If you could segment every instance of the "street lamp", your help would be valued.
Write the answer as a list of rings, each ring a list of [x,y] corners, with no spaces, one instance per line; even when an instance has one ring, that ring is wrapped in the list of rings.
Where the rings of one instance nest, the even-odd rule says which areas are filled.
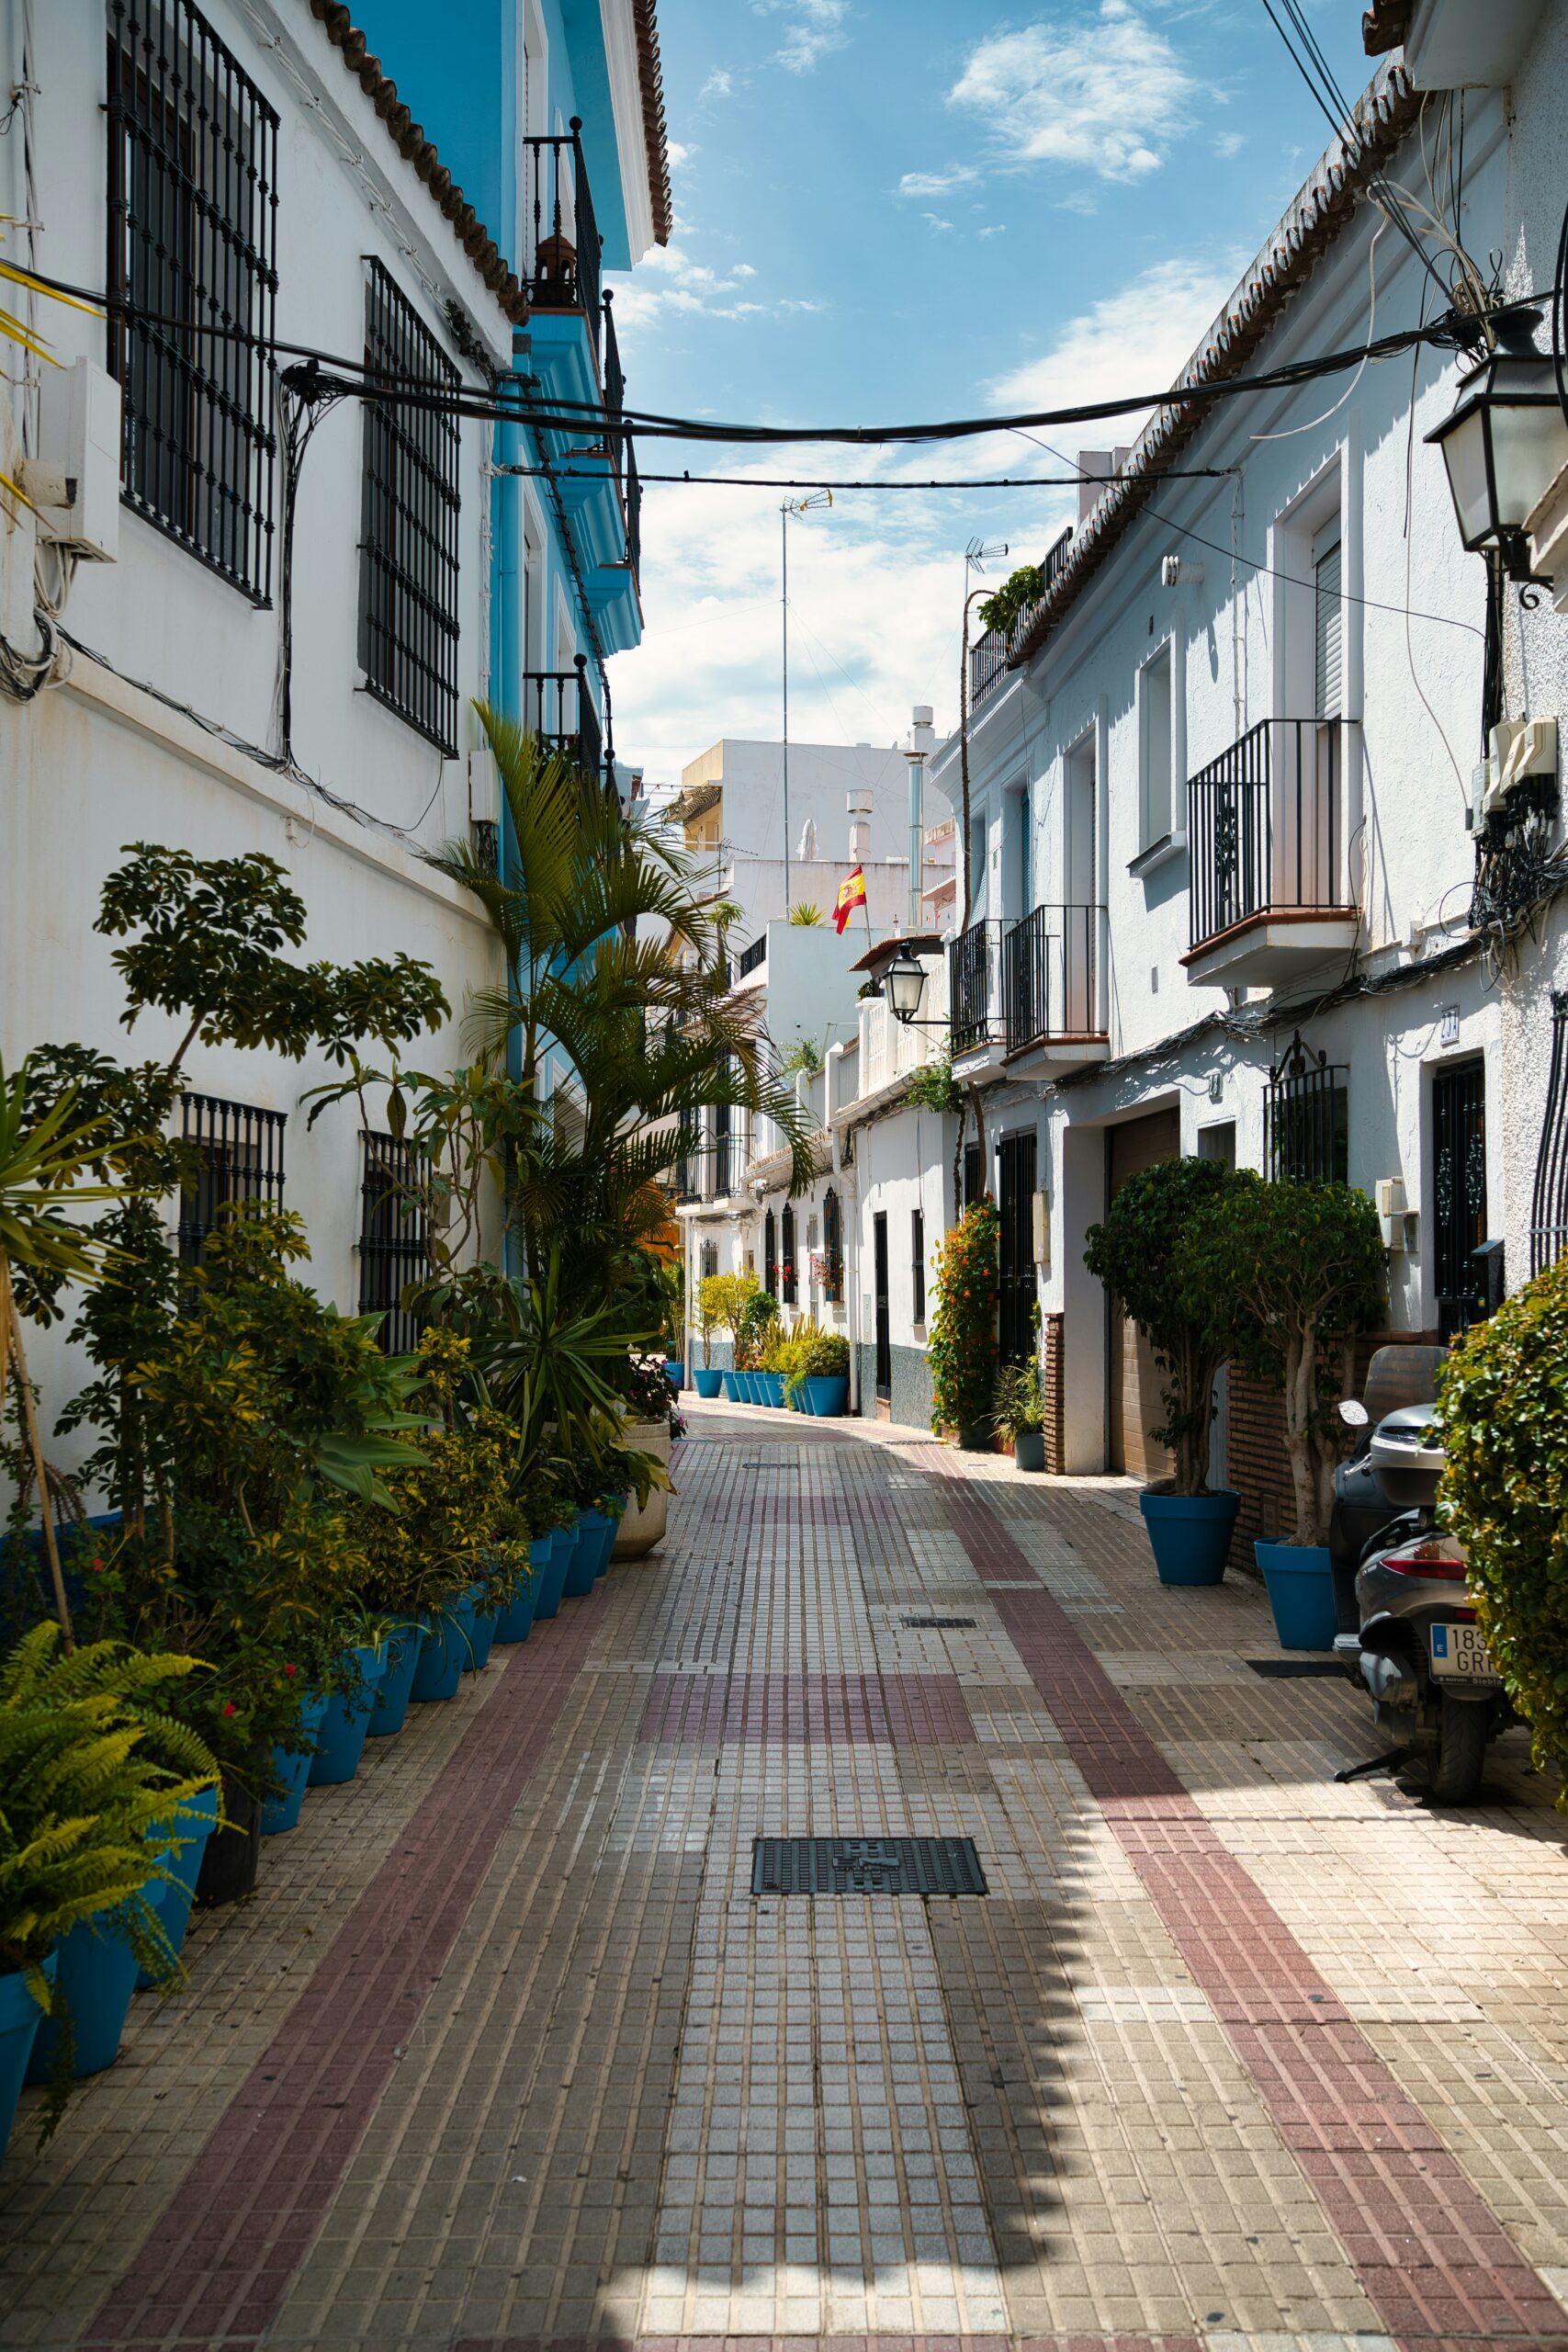
[[[1483,553],[1512,581],[1527,582],[1532,578],[1526,520],[1568,459],[1568,424],[1560,402],[1552,360],[1536,350],[1533,338],[1543,313],[1529,305],[1517,305],[1494,316],[1497,342],[1461,379],[1458,403],[1450,417],[1424,437],[1442,450],[1462,542],[1467,550]]]
[[[939,1026],[942,1024],[917,1023],[916,1020],[923,996],[927,978],[923,967],[908,948],[902,948],[883,975],[883,986],[895,1018],[903,1025]]]

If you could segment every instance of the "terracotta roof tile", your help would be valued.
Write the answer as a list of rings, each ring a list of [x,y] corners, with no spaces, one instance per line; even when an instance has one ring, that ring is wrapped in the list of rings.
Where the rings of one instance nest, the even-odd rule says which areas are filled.
[[[655,243],[667,245],[673,224],[666,130],[655,0],[633,0],[644,130]]]

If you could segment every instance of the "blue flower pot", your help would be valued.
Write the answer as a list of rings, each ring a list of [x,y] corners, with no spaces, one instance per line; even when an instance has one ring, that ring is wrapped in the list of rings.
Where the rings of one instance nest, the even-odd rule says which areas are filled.
[[[618,1521],[609,1514],[593,1508],[582,1513],[582,1525],[594,1582],[607,1570]]]
[[[315,1750],[313,1736],[319,1732],[330,1703],[325,1695],[310,1699],[300,1710],[300,1729],[307,1736],[307,1745],[292,1753],[276,1745],[272,1750],[271,1764],[273,1779],[281,1784],[281,1793],[265,1799],[261,1812],[261,1835],[283,1834],[298,1826]]]
[[[43,2015],[27,1984],[25,1975],[19,1972],[0,1976],[0,2157],[4,2154],[35,2041]],[[57,1974],[57,1956],[51,1951],[41,1964],[45,1977],[52,1985]]]
[[[1337,1629],[1337,1616],[1333,1586],[1330,1552],[1327,1546],[1305,1546],[1255,1541],[1255,1557],[1266,1584],[1280,1647],[1288,1649],[1332,1652]]]
[[[579,1510],[574,1531],[574,1550],[568,1566],[564,1587],[564,1597],[584,1597],[591,1592],[596,1579],[597,1530],[589,1522],[599,1515]]]
[[[350,1781],[357,1775],[377,1689],[385,1672],[386,1654],[382,1647],[356,1646],[351,1653],[366,1686],[355,1693],[335,1693],[329,1702],[317,1739],[316,1751],[309,1770],[309,1786],[333,1785]]]
[[[541,1574],[535,1607],[535,1623],[557,1616],[563,1594],[567,1574],[575,1553],[576,1537],[574,1526],[554,1529],[548,1540],[551,1547],[548,1563]]]
[[[183,1949],[198,1872],[206,1846],[218,1819],[219,1792],[214,1788],[201,1792],[181,1806],[173,1829],[180,1842],[180,1851],[167,1850],[162,1858],[172,1877],[155,1891],[149,1889],[149,1901],[155,1901],[164,1931],[175,1955]],[[137,1989],[148,1989],[156,1980],[143,1970],[138,1973]]]
[[[451,1600],[431,1620],[414,1675],[411,1695],[414,1703],[446,1702],[456,1695],[463,1672],[470,1660],[475,1618],[474,1596],[471,1590]]]
[[[1138,1498],[1154,1553],[1159,1581],[1171,1586],[1208,1586],[1221,1582],[1241,1498],[1235,1492],[1226,1491],[1195,1498],[1144,1493]]]
[[[744,1375],[732,1370],[727,1370],[721,1374],[724,1396],[728,1402],[745,1402],[746,1396],[743,1384]]]
[[[764,1405],[777,1408],[783,1408],[784,1405],[784,1374],[778,1372],[761,1372],[758,1376],[762,1388],[761,1400]]]
[[[404,1617],[397,1620],[388,1644],[385,1671],[378,1687],[367,1727],[367,1736],[392,1736],[403,1728],[426,1628],[423,1617]]]
[[[677,1394],[683,1388],[685,1369],[683,1361],[679,1359],[667,1359],[665,1367],[667,1378],[673,1391]]]
[[[695,1370],[693,1375],[699,1398],[712,1401],[719,1396],[724,1377],[722,1369],[703,1367]]]
[[[546,1536],[529,1542],[530,1576],[496,1619],[494,1639],[502,1645],[526,1642],[532,1627],[537,1597],[552,1555],[552,1538]]]
[[[107,2069],[117,2058],[138,1973],[138,1962],[126,1931],[124,1905],[96,1915],[73,1928],[57,1947],[56,2001],[68,2007],[74,2030],[73,2076],[78,2079]],[[49,2080],[62,2030],[58,2015],[41,2020],[26,2066],[25,2082],[31,2086]]]
[[[493,1608],[485,1608],[486,1588],[479,1586],[473,1589],[476,1611],[468,1668],[477,1673],[487,1664],[495,1635],[497,1612]]]
[[[835,1417],[847,1412],[850,1378],[846,1375],[809,1375],[802,1383],[807,1411],[818,1417]]]

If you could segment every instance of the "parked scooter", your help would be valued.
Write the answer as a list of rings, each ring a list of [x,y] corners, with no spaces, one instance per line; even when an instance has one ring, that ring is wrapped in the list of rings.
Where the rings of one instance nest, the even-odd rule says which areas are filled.
[[[1379,1349],[1369,1371],[1366,1402],[1343,1400],[1339,1415],[1362,1433],[1356,1453],[1337,1473],[1329,1544],[1341,1625],[1335,1654],[1371,1698],[1375,1715],[1401,1742],[1392,1752],[1336,1775],[1344,1781],[1423,1754],[1436,1801],[1468,1803],[1479,1790],[1487,1742],[1516,1720],[1468,1600],[1464,1548],[1437,1525],[1435,1505],[1443,1460],[1435,1406],[1429,1401],[1442,1350],[1412,1347]],[[1427,1399],[1393,1403],[1414,1385],[1425,1385]]]

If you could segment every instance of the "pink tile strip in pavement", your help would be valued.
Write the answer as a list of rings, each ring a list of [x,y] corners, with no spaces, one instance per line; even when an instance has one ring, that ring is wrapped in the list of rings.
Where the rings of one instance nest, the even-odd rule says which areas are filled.
[[[128,2271],[105,2301],[83,2340],[83,2349],[153,2343],[235,2346],[258,2337],[281,2305],[439,1975],[602,1619],[606,1603],[603,1586],[512,1653],[491,1696],[340,1929],[265,2052],[234,2096]]]
[[[1238,2057],[1248,2070],[1284,2143],[1300,2163],[1383,2324],[1413,2352],[1436,2352],[1435,2339],[1568,2344],[1564,2312],[1244,1866],[1231,1855],[1058,1603],[1043,1589],[997,1591],[993,1603],[1067,1747]],[[997,1514],[933,1447],[925,1456],[976,1571],[993,1583],[1033,1573]]]
[[[654,1674],[640,1729],[641,1739],[703,1745],[741,1742],[884,1743],[896,1746],[973,1743],[976,1734],[958,1679],[949,1674],[759,1673],[729,1675]]]

